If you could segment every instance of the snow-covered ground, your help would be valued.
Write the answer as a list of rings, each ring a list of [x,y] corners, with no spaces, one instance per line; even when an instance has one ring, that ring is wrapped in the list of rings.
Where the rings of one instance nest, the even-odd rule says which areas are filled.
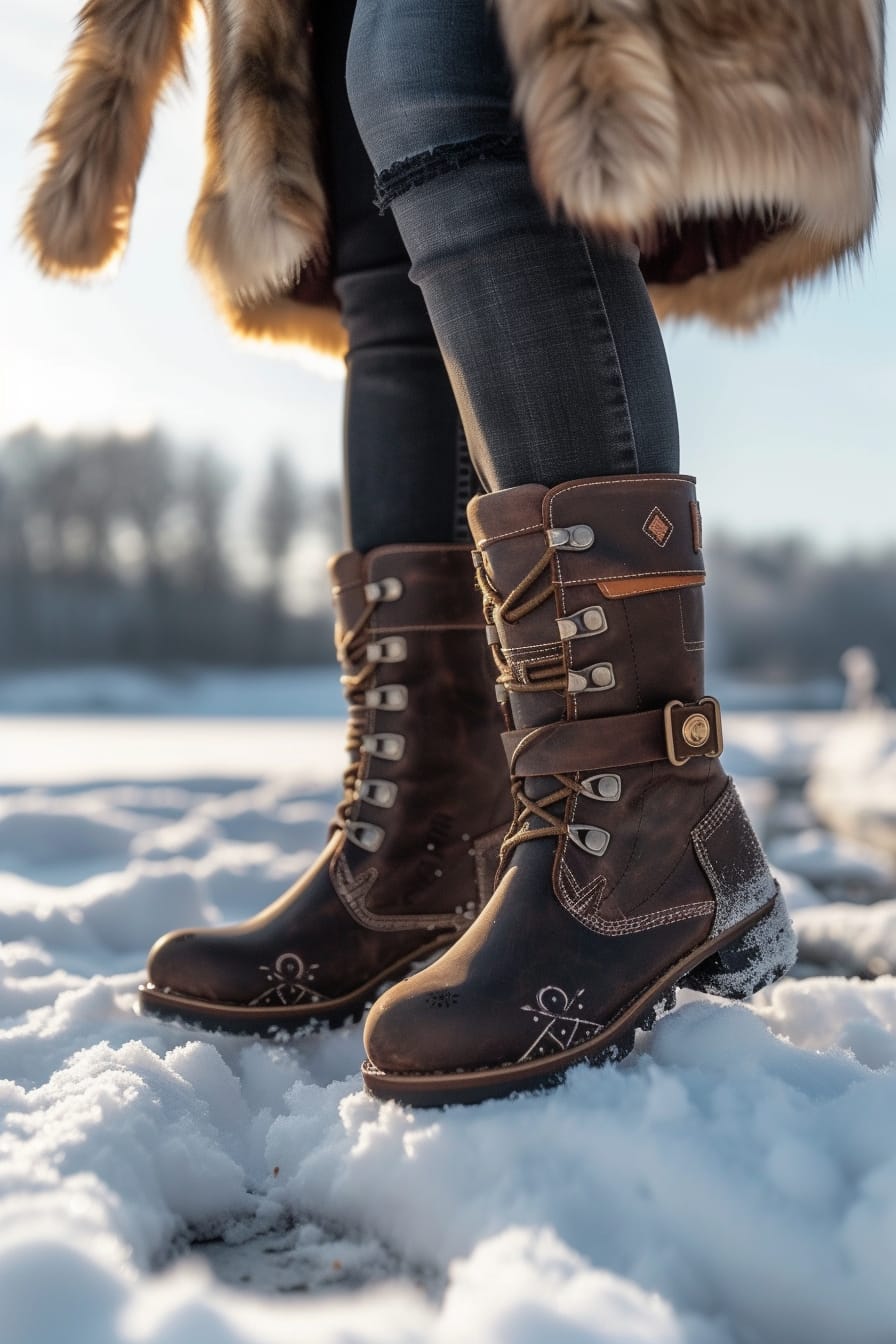
[[[337,721],[40,717],[0,719],[0,1315],[2,1344],[210,1344],[488,1342],[507,1344],[878,1344],[896,1339],[896,908],[894,807],[869,787],[871,770],[892,781],[896,716],[729,714],[727,757],[778,867],[801,932],[800,974],[742,1007],[686,995],[621,1067],[577,1070],[557,1092],[450,1112],[416,1114],[366,1098],[359,1087],[360,1029],[353,1027],[276,1044],[198,1032],[136,1016],[133,997],[146,947],[168,927],[242,917],[272,898],[307,862],[325,830],[341,765],[341,729]]]

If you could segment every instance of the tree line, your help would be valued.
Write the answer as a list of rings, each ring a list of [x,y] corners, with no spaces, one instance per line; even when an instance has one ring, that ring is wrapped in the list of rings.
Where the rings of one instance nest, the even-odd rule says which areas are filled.
[[[72,434],[56,440],[37,428],[26,428],[0,442],[0,665],[50,664],[74,661],[183,662],[246,665],[319,662],[329,658],[333,640],[321,557],[304,570],[294,564],[296,544],[311,531],[319,537],[321,555],[341,545],[338,499],[334,488],[314,488],[302,481],[286,449],[272,450],[257,497],[245,502],[234,469],[212,448],[186,449],[156,429],[137,436]]]
[[[303,479],[286,449],[272,449],[252,498],[233,467],[211,448],[185,448],[155,429],[138,436],[73,434],[57,440],[32,427],[0,441],[0,667],[80,662],[185,663],[258,666],[325,662],[332,659],[332,627],[323,557],[343,545],[337,487],[315,487]],[[852,645],[867,645],[880,667],[882,685],[892,698],[896,692],[896,547],[849,557],[824,557],[799,537],[757,544],[717,535],[708,546],[708,656],[713,669],[774,682],[838,676],[841,654]]]
[[[832,557],[819,554],[808,540],[798,537],[752,543],[717,535],[708,548],[707,623],[707,650],[710,663],[721,670],[768,682],[784,683],[819,678],[840,678],[840,659],[847,649],[861,645],[869,650],[880,672],[880,688],[891,701],[896,697],[896,546],[890,544],[871,553],[860,552]]]

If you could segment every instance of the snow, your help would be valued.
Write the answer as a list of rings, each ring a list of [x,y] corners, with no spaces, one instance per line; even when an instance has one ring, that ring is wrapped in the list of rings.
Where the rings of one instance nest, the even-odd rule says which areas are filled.
[[[890,899],[869,907],[860,907],[844,903],[823,904],[794,911],[801,952],[806,961],[836,968],[843,974],[875,976],[896,974],[896,900]]]
[[[308,861],[324,833],[341,764],[338,722],[151,717],[3,719],[0,770],[0,1286],[4,1344],[274,1344],[304,1340],[333,1344],[574,1344],[890,1343],[896,1306],[892,1258],[896,1237],[896,894],[891,851],[866,836],[835,835],[813,805],[817,766],[837,734],[841,777],[852,725],[864,754],[866,726],[849,716],[729,714],[730,762],[767,833],[802,942],[799,973],[743,1007],[687,993],[620,1067],[576,1070],[557,1092],[446,1112],[415,1113],[365,1097],[357,1079],[363,1050],[358,1026],[274,1043],[204,1032],[136,1016],[133,997],[148,944],[170,926],[242,917],[271,899]],[[896,742],[893,716],[878,719],[878,737]]]
[[[896,855],[896,736],[892,713],[879,709],[873,709],[849,717],[826,736],[814,760],[808,799],[825,824]]]
[[[159,673],[127,667],[87,666],[75,668],[47,669],[0,673],[0,715],[36,714],[121,715],[202,718],[230,715],[269,718],[337,716],[341,711],[340,689],[333,667],[270,669],[256,671],[186,668],[179,672]]]

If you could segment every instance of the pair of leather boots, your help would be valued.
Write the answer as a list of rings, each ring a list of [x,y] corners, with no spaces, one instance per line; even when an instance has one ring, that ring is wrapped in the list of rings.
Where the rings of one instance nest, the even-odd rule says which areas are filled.
[[[735,788],[720,764],[722,725],[718,703],[703,694],[703,531],[692,477],[647,475],[525,486],[478,497],[470,506],[475,584],[463,546],[400,546],[338,556],[331,564],[342,680],[350,706],[345,791],[324,852],[309,872],[271,907],[239,926],[171,933],[154,946],[141,996],[144,1008],[209,1026],[265,1033],[357,1017],[383,986],[442,950],[441,956],[376,999],[366,1022],[364,1083],[373,1095],[423,1106],[476,1101],[554,1082],[572,1064],[622,1058],[674,997],[677,986],[743,999],[789,970],[797,948],[786,908]]]

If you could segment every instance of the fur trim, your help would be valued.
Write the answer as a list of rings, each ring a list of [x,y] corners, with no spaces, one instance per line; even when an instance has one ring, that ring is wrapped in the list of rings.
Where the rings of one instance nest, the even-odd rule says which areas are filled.
[[[494,0],[502,24],[534,176],[548,204],[591,231],[637,239],[660,316],[704,316],[725,326],[750,327],[774,313],[790,287],[858,254],[870,233],[876,209],[874,158],[883,106],[883,0]],[[316,117],[306,0],[205,0],[212,32],[206,175],[190,230],[190,253],[223,315],[240,334],[275,340],[300,340],[327,351],[342,351],[345,339],[327,280],[327,203],[316,160]],[[23,220],[22,233],[46,272],[76,274],[103,266],[124,247],[156,97],[182,62],[182,43],[195,0],[86,0],[60,89],[39,135],[51,153]]]
[[[803,234],[795,229],[788,229],[765,242],[759,243],[743,256],[737,264],[724,269],[708,269],[681,283],[651,283],[648,290],[660,321],[704,319],[719,327],[734,331],[751,331],[776,316],[793,288],[801,282],[808,282],[830,268],[832,261],[830,242]],[[839,258],[834,258],[835,264],[842,264]]]
[[[124,249],[129,233],[137,181],[149,141],[154,104],[168,79],[183,68],[183,48],[194,0],[87,0],[78,18],[78,30],[64,66],[62,82],[36,139],[48,147],[48,159],[22,219],[21,236],[43,271],[51,275],[78,275],[104,267]]]
[[[243,339],[274,344],[297,343],[317,353],[342,358],[347,350],[347,334],[341,322],[338,308],[327,304],[303,302],[300,298],[277,296],[254,305],[246,306],[228,305],[222,309],[222,313],[234,333]]]
[[[308,36],[307,0],[254,0],[217,0],[210,6],[211,76],[207,130],[207,164],[201,194],[190,228],[190,258],[202,274],[218,306],[227,314],[292,289],[307,262],[324,258],[327,250],[327,201],[315,162],[315,105]]]
[[[562,0],[495,0],[516,82],[516,104],[525,129],[533,175],[547,203],[588,230],[636,237],[648,253],[659,228],[691,219],[763,216],[780,224],[737,266],[656,290],[660,311],[705,315],[729,325],[751,325],[775,309],[788,285],[824,270],[865,243],[877,211],[873,153],[880,132],[883,102],[883,0]]]

